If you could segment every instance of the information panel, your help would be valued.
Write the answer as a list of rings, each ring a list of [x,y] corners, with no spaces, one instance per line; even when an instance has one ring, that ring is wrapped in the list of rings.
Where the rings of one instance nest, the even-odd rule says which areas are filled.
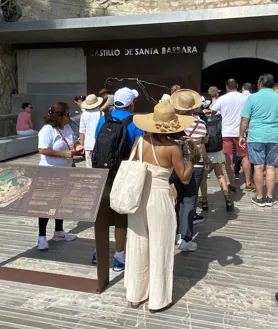
[[[22,216],[52,218],[68,220],[87,221],[95,222],[104,190],[109,170],[103,169],[78,168],[43,166],[12,165],[7,164],[0,164],[0,213],[15,214]]]

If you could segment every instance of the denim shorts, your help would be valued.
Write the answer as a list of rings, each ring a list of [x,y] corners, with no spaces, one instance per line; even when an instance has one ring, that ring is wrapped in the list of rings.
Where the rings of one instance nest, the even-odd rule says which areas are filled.
[[[278,143],[251,143],[253,142],[249,143],[248,144],[249,161],[253,164],[261,165],[266,164],[266,165],[275,166],[278,162]]]

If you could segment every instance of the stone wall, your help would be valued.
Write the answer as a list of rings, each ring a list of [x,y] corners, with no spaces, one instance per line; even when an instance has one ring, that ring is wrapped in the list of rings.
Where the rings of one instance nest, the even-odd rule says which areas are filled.
[[[52,19],[63,18],[86,17],[112,15],[126,15],[140,13],[149,13],[166,12],[184,10],[193,10],[213,8],[237,6],[270,4],[278,1],[276,0],[194,0],[18,0],[18,3],[22,5],[22,15],[21,20],[31,20]]]

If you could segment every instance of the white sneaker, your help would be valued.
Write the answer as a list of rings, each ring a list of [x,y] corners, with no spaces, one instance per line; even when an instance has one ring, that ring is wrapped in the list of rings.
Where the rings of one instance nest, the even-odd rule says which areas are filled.
[[[52,238],[53,241],[72,241],[78,238],[77,237],[77,236],[73,234],[67,233],[63,231],[58,231],[54,232],[54,234]]]
[[[47,250],[49,249],[49,245],[46,239],[46,236],[39,236],[37,246],[38,250],[45,251],[43,250]]]
[[[175,243],[177,245],[181,239],[181,234],[176,234]]]
[[[197,243],[193,241],[186,242],[185,240],[181,239],[180,240],[178,243],[179,247],[178,248],[183,251],[188,251],[193,252],[197,250]]]

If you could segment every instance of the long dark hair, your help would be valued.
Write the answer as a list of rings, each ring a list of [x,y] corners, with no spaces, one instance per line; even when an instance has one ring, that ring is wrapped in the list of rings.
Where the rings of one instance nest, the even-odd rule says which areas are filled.
[[[53,104],[52,104],[49,110],[48,115],[44,118],[45,124],[48,124],[55,128],[61,128],[61,123],[63,116],[64,116],[68,114],[69,116],[69,106],[67,103],[61,102],[57,102]]]

